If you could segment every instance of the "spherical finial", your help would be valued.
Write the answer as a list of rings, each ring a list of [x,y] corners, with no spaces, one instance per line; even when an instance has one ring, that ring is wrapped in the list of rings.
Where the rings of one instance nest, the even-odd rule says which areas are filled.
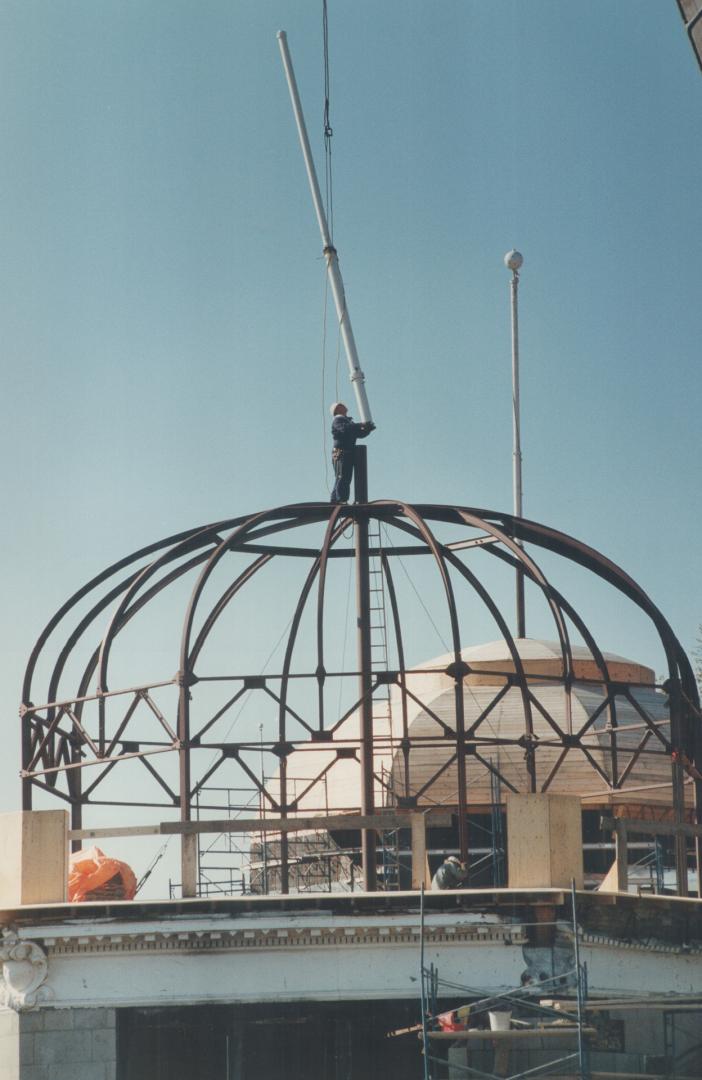
[[[521,253],[515,249],[513,249],[504,256],[504,265],[510,270],[516,272],[523,266],[523,257]]]

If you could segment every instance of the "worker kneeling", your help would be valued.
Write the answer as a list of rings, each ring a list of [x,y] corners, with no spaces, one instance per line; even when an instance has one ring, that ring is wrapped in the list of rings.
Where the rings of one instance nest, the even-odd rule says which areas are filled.
[[[331,430],[333,439],[332,460],[335,476],[335,481],[331,496],[331,504],[348,503],[355,458],[355,446],[357,439],[364,438],[374,430],[375,426],[372,422],[364,423],[357,423],[349,416],[347,407],[341,401],[332,405],[330,410],[333,418]]]
[[[433,876],[431,886],[432,890],[436,891],[462,887],[464,885],[468,875],[466,864],[462,862],[455,856],[449,856],[441,865]]]

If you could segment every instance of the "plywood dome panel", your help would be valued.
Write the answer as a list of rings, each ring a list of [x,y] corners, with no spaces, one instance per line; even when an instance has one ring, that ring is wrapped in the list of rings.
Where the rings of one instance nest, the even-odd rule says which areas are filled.
[[[533,732],[537,744],[536,769],[538,790],[582,796],[585,805],[594,808],[626,799],[638,805],[671,806],[670,755],[642,714],[646,715],[664,740],[671,736],[666,696],[656,689],[652,669],[613,653],[603,654],[610,677],[628,690],[633,701],[622,692],[613,699],[614,711],[603,707],[605,696],[601,674],[590,652],[583,646],[571,647],[577,679],[569,695],[563,682],[562,655],[557,643],[532,639],[517,639],[517,649],[529,678]],[[458,783],[453,744],[442,725],[456,733],[454,678],[445,672],[454,659],[451,653],[421,663],[405,677],[413,697],[407,699],[409,735],[413,746],[409,754],[409,786],[405,781],[405,758],[401,749],[402,694],[399,685],[392,688],[390,730],[376,730],[375,772],[390,772],[394,799],[378,786],[376,793],[377,805],[417,798],[418,806],[456,805]],[[492,805],[491,766],[501,774],[500,793],[529,791],[524,749],[518,743],[526,731],[524,701],[518,686],[509,687],[491,708],[515,665],[504,640],[464,648],[460,655],[470,670],[463,680],[464,730],[468,731],[486,714],[472,734],[467,762],[468,807],[475,810]],[[335,760],[334,751],[296,751],[287,762],[288,793],[295,798],[297,813],[332,812],[359,808],[360,766],[357,760]],[[596,717],[583,740],[587,753],[576,747],[564,750],[552,723],[568,736],[581,732]],[[358,717],[348,719],[345,735],[352,741],[358,736]],[[327,765],[324,782],[309,788],[309,779]]]
[[[580,795],[588,806],[595,807],[628,800],[635,804],[672,805],[670,755],[664,744],[671,738],[667,697],[656,688],[652,669],[614,653],[604,653],[599,664],[585,646],[571,646],[572,678],[568,680],[561,646],[555,642],[526,638],[514,640],[527,682],[535,753],[536,791]],[[464,730],[470,735],[466,769],[468,807],[475,809],[492,804],[491,767],[500,774],[501,795],[511,788],[522,793],[530,790],[525,751],[518,741],[528,734],[524,695],[518,685],[508,685],[517,666],[506,642],[501,640],[464,648],[460,655],[468,669],[463,681]],[[456,803],[457,768],[438,720],[455,731],[456,715],[454,680],[447,672],[454,655],[446,654],[419,665],[425,672],[407,675],[407,683],[415,698],[408,706],[408,727],[413,746],[407,785],[405,761],[397,754],[393,763],[393,783],[399,799],[416,798],[419,805]],[[622,690],[607,699],[600,662],[604,661],[609,680]],[[585,731],[581,746],[566,747],[563,743]],[[393,719],[399,715],[400,689],[394,688]]]

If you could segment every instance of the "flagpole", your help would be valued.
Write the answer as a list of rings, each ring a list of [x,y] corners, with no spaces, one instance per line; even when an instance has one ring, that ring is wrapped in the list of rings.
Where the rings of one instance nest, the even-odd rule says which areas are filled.
[[[523,264],[523,256],[514,248],[504,256],[504,264],[512,273],[511,284],[511,324],[512,370],[513,436],[513,507],[514,517],[523,517],[522,462],[520,422],[519,350],[518,317],[518,298],[519,272]],[[516,581],[516,606],[517,638],[526,637],[525,622],[524,571],[521,563],[517,566]]]

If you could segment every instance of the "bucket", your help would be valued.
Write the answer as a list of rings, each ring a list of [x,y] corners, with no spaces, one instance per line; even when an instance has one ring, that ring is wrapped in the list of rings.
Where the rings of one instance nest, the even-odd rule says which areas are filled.
[[[511,1015],[511,1011],[488,1011],[488,1017],[491,1031],[505,1031],[510,1030]]]

